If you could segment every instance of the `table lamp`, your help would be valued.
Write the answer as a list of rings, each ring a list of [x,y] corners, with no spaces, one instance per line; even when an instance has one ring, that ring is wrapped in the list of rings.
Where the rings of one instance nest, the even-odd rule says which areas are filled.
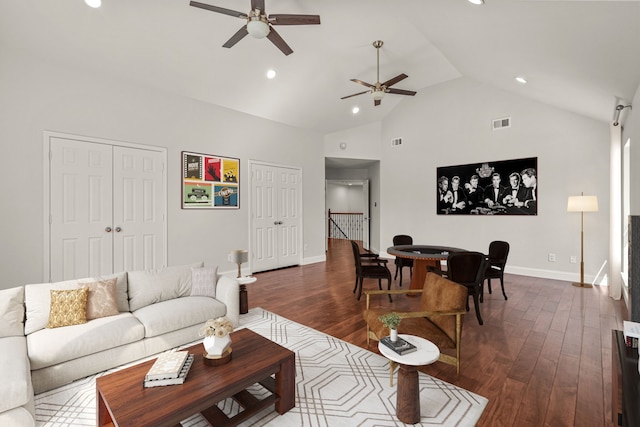
[[[241,264],[248,261],[248,251],[246,250],[234,250],[229,253],[228,258],[230,262],[232,262],[236,263],[238,267],[238,271],[237,276],[238,278],[242,277],[241,272]]]
[[[581,248],[580,271],[580,283],[572,283],[573,286],[584,288],[592,287],[592,284],[584,284],[584,229],[583,216],[584,212],[598,212],[598,204],[596,196],[585,196],[582,192],[580,196],[572,196],[568,197],[567,212],[581,212]]]

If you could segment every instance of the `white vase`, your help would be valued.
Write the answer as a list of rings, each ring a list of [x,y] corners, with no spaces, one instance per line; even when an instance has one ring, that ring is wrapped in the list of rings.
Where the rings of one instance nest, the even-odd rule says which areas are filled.
[[[398,338],[398,333],[397,329],[390,329],[390,339],[392,342],[396,342]]]
[[[231,343],[231,339],[229,335],[225,335],[224,337],[210,336],[205,337],[203,341],[203,345],[208,355],[213,356],[222,356],[224,352],[228,349]]]

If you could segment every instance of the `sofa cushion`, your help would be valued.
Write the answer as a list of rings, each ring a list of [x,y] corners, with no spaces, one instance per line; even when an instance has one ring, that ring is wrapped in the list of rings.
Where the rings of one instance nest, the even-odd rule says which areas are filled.
[[[128,299],[128,295],[127,272],[120,272],[122,273],[78,279],[77,281],[80,286],[86,283],[96,282],[108,280],[115,278],[116,280],[116,293],[118,309],[119,312],[126,312],[130,311]]]
[[[53,328],[76,325],[86,323],[86,310],[87,304],[88,288],[64,290],[50,290],[50,296],[51,302],[49,318],[46,328]]]
[[[39,330],[27,336],[28,351],[32,371],[95,353],[140,340],[144,337],[144,326],[130,313],[121,313],[117,315],[95,319],[83,324],[61,328]]]
[[[86,312],[87,320],[91,320],[97,318],[111,316],[119,314],[116,298],[116,278],[112,278],[112,279],[84,284],[80,285],[88,288],[88,294]]]
[[[168,267],[163,269],[156,270],[134,271],[128,272],[128,286],[130,310],[133,312],[141,308],[155,303],[189,295],[191,288],[191,267],[203,267],[203,262],[194,264]]]
[[[226,313],[226,306],[218,300],[212,298],[199,296],[188,296],[158,303],[146,306],[132,313],[140,320],[145,329],[145,338],[157,336],[191,326],[200,324],[204,325],[208,319],[224,316]],[[199,337],[193,336],[194,341]],[[171,313],[170,317],[167,313]]]
[[[217,267],[202,267],[200,268],[192,268],[192,277],[191,296],[207,296],[212,298],[216,298],[216,289]]]
[[[24,287],[18,287],[9,289],[0,290],[0,337],[17,336],[24,336]]]
[[[33,398],[33,394],[30,371],[29,361],[27,357],[27,346],[25,336],[20,337],[5,337],[0,340],[0,365],[2,368],[2,387],[0,387],[0,413],[26,404]]]

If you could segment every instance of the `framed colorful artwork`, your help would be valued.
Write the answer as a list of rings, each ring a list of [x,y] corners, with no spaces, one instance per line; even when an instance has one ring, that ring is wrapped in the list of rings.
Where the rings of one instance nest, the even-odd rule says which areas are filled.
[[[234,158],[182,151],[182,209],[239,209],[239,190],[240,162],[238,158]]]

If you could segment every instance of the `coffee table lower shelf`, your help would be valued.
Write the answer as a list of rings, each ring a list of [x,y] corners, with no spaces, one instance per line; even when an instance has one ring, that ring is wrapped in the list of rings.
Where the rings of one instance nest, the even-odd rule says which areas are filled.
[[[248,419],[257,413],[270,406],[278,403],[279,397],[275,392],[275,381],[270,377],[258,383],[269,390],[272,394],[262,399],[259,399],[245,389],[231,397],[244,409],[233,417],[229,417],[215,405],[200,414],[212,425],[218,427],[233,427]]]

